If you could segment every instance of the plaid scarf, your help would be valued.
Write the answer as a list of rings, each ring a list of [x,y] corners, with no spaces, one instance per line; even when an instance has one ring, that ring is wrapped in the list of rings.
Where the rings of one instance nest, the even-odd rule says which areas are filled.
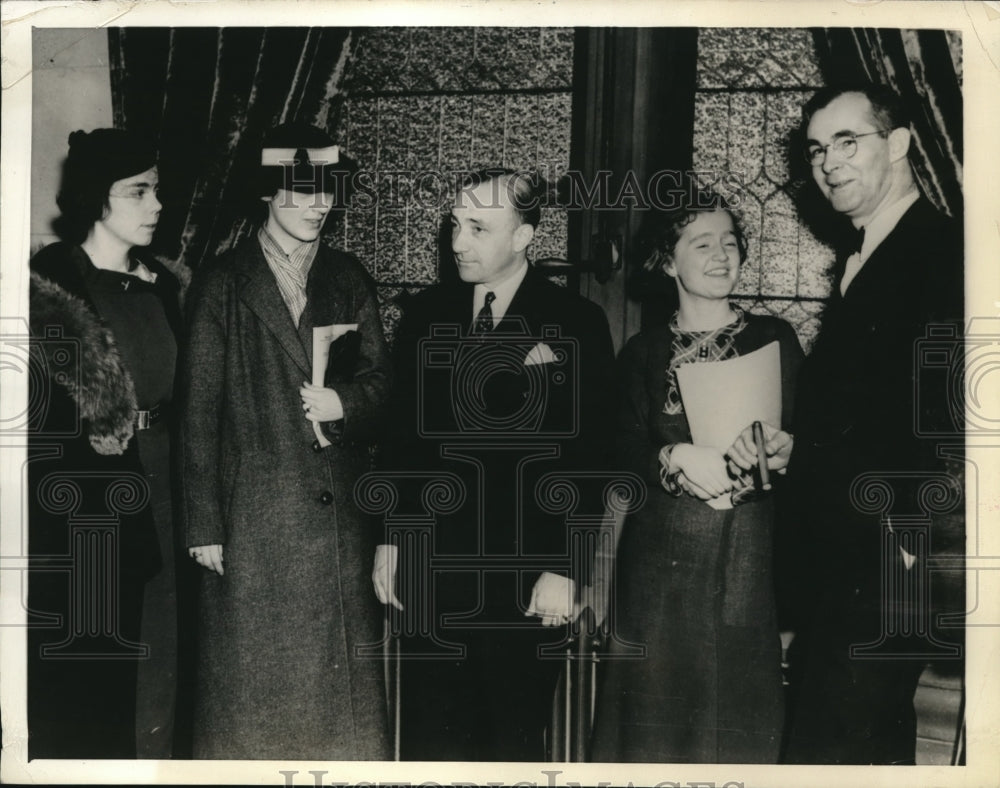
[[[735,337],[746,327],[745,312],[739,306],[731,305],[736,317],[731,323],[710,331],[687,331],[680,329],[677,322],[679,313],[674,314],[669,325],[674,337],[671,348],[671,359],[667,369],[667,389],[663,412],[672,416],[683,412],[680,390],[677,381],[676,370],[681,364],[719,361],[739,356],[735,348]]]
[[[298,327],[307,302],[307,287],[308,275],[319,248],[319,240],[301,244],[290,254],[286,254],[282,248],[265,227],[261,227],[258,233],[258,238],[266,261],[274,276],[280,292],[294,323]]]

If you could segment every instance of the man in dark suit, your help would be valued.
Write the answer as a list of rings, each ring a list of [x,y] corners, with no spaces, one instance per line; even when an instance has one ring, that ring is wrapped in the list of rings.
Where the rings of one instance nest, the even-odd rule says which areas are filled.
[[[929,584],[927,553],[962,547],[960,463],[946,464],[935,441],[921,435],[921,426],[947,421],[947,392],[918,392],[917,348],[930,326],[963,318],[963,247],[960,223],[942,215],[919,193],[907,157],[912,135],[898,97],[885,87],[869,86],[855,89],[824,89],[805,106],[806,156],[819,189],[835,211],[849,219],[854,231],[839,255],[835,287],[815,346],[803,367],[797,399],[795,441],[788,474],[802,501],[797,524],[803,535],[805,569],[811,585],[809,620],[794,644],[803,671],[793,706],[786,761],[798,763],[913,764],[915,756],[914,694],[921,671],[930,657],[958,657],[961,645],[943,642],[931,624],[934,612],[923,604]],[[950,536],[933,527],[945,522],[959,525]]]
[[[399,330],[396,346],[395,422],[385,449],[388,464],[411,488],[399,498],[411,515],[431,525],[392,535],[378,550],[373,578],[379,598],[401,610],[403,641],[401,752],[404,759],[503,761],[544,760],[544,729],[549,720],[566,623],[575,615],[585,549],[568,521],[602,513],[598,474],[605,470],[604,450],[614,351],[606,318],[599,306],[550,282],[527,262],[527,250],[539,221],[541,196],[533,177],[503,169],[476,173],[460,191],[451,210],[451,242],[460,283],[436,285],[411,300]],[[392,539],[403,538],[399,599],[393,591],[397,548]],[[452,492],[438,497],[427,494],[428,485]]]

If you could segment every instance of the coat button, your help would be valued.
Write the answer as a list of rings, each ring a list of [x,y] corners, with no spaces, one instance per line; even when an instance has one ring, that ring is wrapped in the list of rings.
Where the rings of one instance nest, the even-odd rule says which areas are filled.
[[[315,439],[312,443],[312,450],[318,453],[322,451],[324,447],[320,444],[318,439]]]
[[[333,500],[333,494],[329,491],[325,491],[319,496],[319,500],[323,505],[328,505],[332,504]]]

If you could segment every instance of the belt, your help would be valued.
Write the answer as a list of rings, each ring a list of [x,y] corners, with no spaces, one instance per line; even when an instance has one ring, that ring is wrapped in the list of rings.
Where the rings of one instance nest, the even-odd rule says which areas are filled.
[[[138,410],[135,417],[134,426],[137,431],[151,428],[153,426],[166,416],[167,403],[157,403],[147,410]]]

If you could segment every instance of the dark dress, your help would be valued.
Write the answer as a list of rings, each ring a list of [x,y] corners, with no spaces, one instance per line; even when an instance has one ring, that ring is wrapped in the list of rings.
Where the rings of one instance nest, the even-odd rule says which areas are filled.
[[[664,326],[632,338],[622,353],[618,448],[621,465],[645,477],[649,496],[643,506],[628,516],[619,547],[616,569],[616,595],[611,615],[612,633],[600,683],[591,760],[603,762],[776,762],[783,715],[779,644],[772,577],[772,497],[718,511],[692,496],[673,497],[662,488],[656,458],[662,445],[691,441],[686,415],[664,413],[673,331]],[[782,373],[783,421],[791,414],[792,385],[802,354],[792,327],[779,319],[747,314],[745,327],[734,336],[733,355],[743,355],[778,340]]]
[[[29,757],[136,758],[137,683],[159,700],[149,704],[161,741],[156,756],[169,757],[175,683],[176,633],[170,481],[170,437],[167,418],[160,418],[151,428],[128,434],[137,412],[160,404],[165,415],[172,396],[179,327],[178,282],[169,271],[151,260],[146,266],[158,276],[152,284],[134,275],[97,269],[80,247],[59,243],[45,248],[33,260],[31,319],[36,355],[48,374],[32,380],[32,401],[42,399],[29,448]],[[151,632],[142,628],[144,603],[158,624]]]
[[[180,545],[174,529],[171,484],[171,436],[168,419],[162,418],[150,427],[136,432],[135,438],[144,475],[150,491],[150,503],[162,564],[161,570],[147,582],[143,597],[141,642],[149,648],[149,656],[138,663],[136,714],[137,757],[162,759],[171,757],[177,685],[177,557]],[[172,402],[177,354],[177,346],[162,303],[153,285],[136,277],[90,266],[85,275],[85,284],[100,314],[114,335],[124,362],[134,381],[139,410],[147,410],[157,404],[162,405],[164,417]]]

